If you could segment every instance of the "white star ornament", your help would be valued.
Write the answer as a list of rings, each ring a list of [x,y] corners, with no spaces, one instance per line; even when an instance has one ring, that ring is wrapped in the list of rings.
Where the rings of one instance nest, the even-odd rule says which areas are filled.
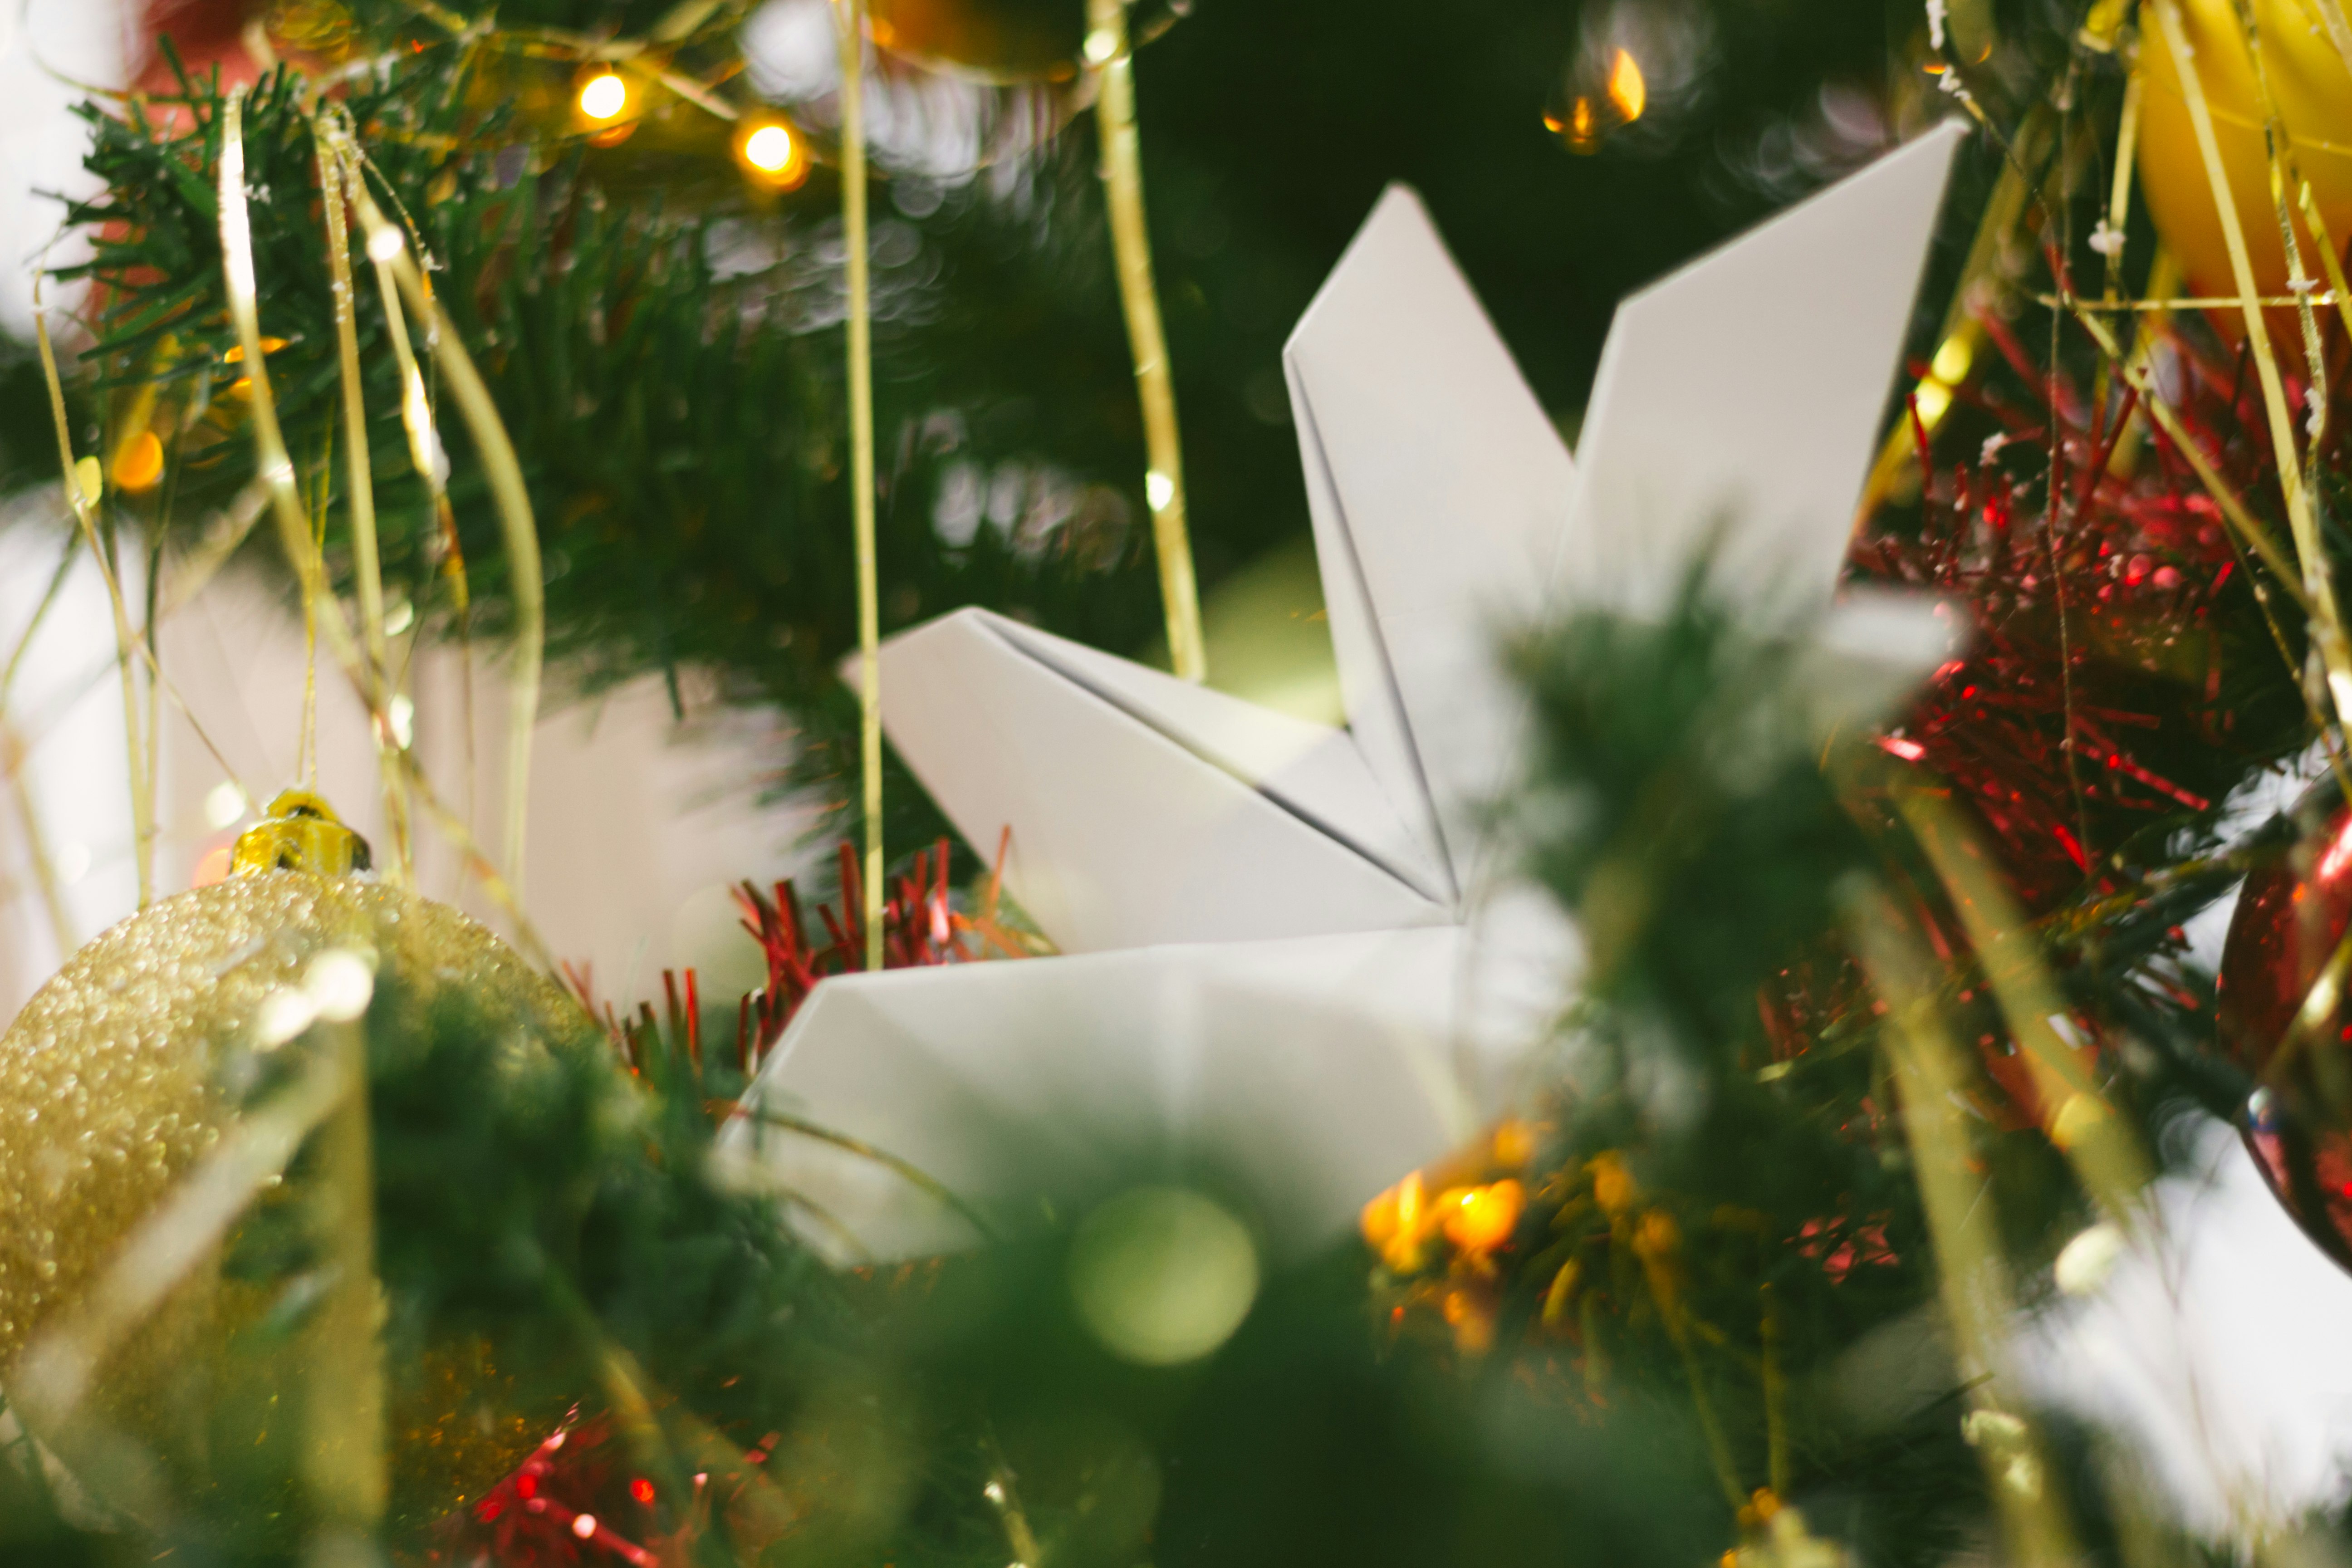
[[[1613,320],[1574,463],[1410,190],[1387,191],[1300,321],[1284,353],[1348,725],[1335,730],[1286,716],[975,608],[955,612],[892,638],[882,649],[886,724],[892,742],[970,843],[992,847],[1011,827],[1006,887],[1062,956],[831,978],[813,994],[759,1076],[723,1144],[728,1159],[802,1194],[880,1258],[942,1251],[971,1239],[965,1220],[884,1161],[761,1124],[771,1107],[898,1157],[982,1211],[1083,1205],[1122,1181],[1212,1173],[1247,1188],[1278,1251],[1324,1241],[1372,1193],[1468,1134],[1491,1107],[1495,1068],[1534,1038],[1572,965],[1573,933],[1500,862],[1483,807],[1506,783],[1523,719],[1494,655],[1501,629],[1582,605],[1654,615],[1703,551],[1717,586],[1757,618],[1818,644],[1841,669],[1832,694],[1856,710],[1882,702],[1945,655],[1944,630],[1922,603],[1832,595],[1959,130],[1941,128],[1624,301]]]

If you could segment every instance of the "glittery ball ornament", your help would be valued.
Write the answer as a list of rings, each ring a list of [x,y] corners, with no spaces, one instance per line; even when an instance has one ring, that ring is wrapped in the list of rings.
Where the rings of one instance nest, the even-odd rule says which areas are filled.
[[[318,1018],[365,1016],[373,1028],[388,1005],[421,1016],[437,993],[461,987],[495,1015],[553,1035],[576,1026],[576,1006],[491,933],[456,910],[362,875],[366,846],[316,799],[289,791],[238,845],[230,879],[158,901],[89,942],[29,1002],[0,1039],[0,1381],[27,1346],[85,1311],[93,1288],[166,1196],[218,1145],[247,1096]],[[183,1479],[201,1472],[220,1405],[212,1392],[231,1338],[252,1328],[266,1304],[224,1273],[220,1248],[184,1272],[96,1371],[80,1413],[134,1441]],[[271,1441],[268,1420],[239,1434],[244,1445]]]
[[[2251,0],[2263,78],[2334,245],[2340,250],[2352,236],[2352,72],[2329,34],[2320,0]],[[2137,67],[2144,87],[2137,160],[2151,220],[2199,294],[2232,297],[2237,293],[2228,248],[2178,65],[2153,9],[2142,7]],[[2284,292],[2289,276],[2272,188],[2254,58],[2231,0],[2178,0],[2178,14],[2208,106],[2221,160],[2257,286],[2267,296]],[[2315,237],[2299,209],[2294,220],[2306,275],[2326,284]],[[2289,206],[2300,209],[2296,192],[2289,190]]]
[[[2261,1082],[2250,1099],[2242,1131],[2259,1169],[2279,1201],[2319,1247],[2338,1263],[2352,1269],[2352,1006],[2346,1002],[2352,965],[2335,960],[2352,923],[2352,816],[2330,783],[2310,793],[2294,810],[2298,834],[2289,850],[2249,874],[2231,924],[2221,967],[2219,1012],[2222,1049]]]

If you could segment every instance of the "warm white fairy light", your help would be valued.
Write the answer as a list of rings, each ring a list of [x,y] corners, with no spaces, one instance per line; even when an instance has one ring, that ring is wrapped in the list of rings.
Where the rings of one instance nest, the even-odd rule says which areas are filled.
[[[582,114],[590,120],[603,121],[618,118],[627,107],[629,95],[626,83],[616,73],[606,71],[588,80],[582,88],[578,100]]]
[[[794,151],[793,137],[782,125],[772,124],[759,128],[747,138],[744,147],[744,158],[753,168],[771,174],[782,172],[791,163]]]

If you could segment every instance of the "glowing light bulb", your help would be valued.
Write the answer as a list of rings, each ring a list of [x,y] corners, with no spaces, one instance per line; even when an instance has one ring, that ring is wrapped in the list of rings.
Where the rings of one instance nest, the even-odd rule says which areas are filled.
[[[579,105],[582,114],[588,119],[600,121],[611,121],[621,115],[627,106],[629,95],[626,84],[616,73],[606,71],[588,80],[580,90]]]
[[[780,173],[791,163],[795,150],[791,133],[782,125],[771,124],[758,128],[746,139],[743,151],[744,159],[752,168],[770,174]]]
[[[736,159],[747,175],[772,189],[781,191],[794,189],[807,177],[810,166],[807,152],[795,129],[788,123],[772,120],[749,123],[740,128],[734,144]]]
[[[593,1514],[583,1513],[576,1516],[572,1522],[572,1529],[576,1537],[583,1541],[594,1537],[599,1524]]]

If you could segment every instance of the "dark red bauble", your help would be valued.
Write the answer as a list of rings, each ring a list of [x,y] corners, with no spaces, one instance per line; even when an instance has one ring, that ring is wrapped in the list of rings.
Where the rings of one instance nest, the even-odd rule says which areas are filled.
[[[2219,975],[2221,1043],[2224,1052],[2262,1082],[2246,1110],[2241,1131],[2258,1167],[2280,1203],[2325,1252],[2352,1270],[2352,984],[2326,1025],[2282,1055],[2291,1026],[2352,921],[2352,816],[2331,782],[2309,793],[2293,810],[2300,830],[2292,847],[2250,873],[2230,926]]]

